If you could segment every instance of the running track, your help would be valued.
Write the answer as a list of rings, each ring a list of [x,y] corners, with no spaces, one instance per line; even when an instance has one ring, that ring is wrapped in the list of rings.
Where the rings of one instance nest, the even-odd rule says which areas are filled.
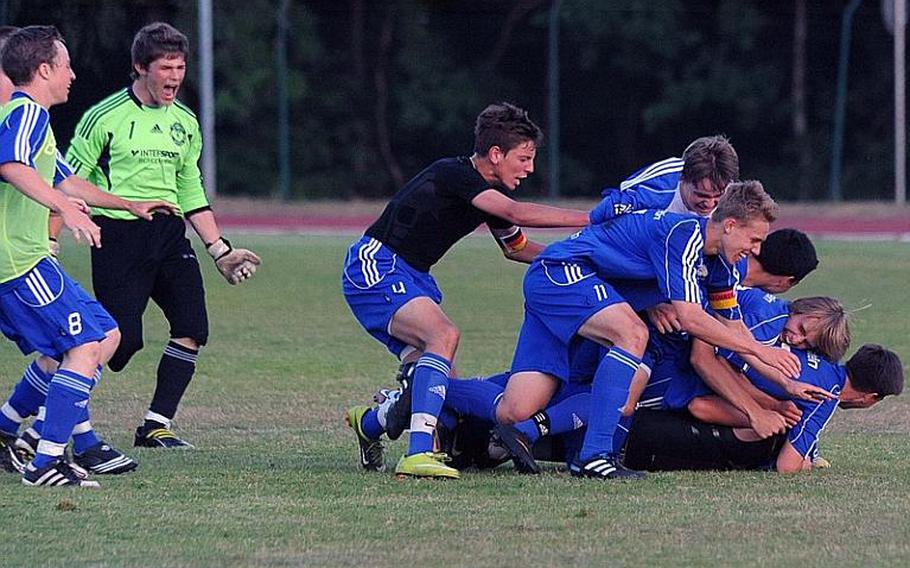
[[[794,227],[816,237],[849,240],[895,240],[910,242],[910,217],[811,217],[803,215],[789,215],[783,214],[771,228]],[[306,234],[329,234],[352,235],[360,233],[375,220],[375,216],[333,216],[313,215],[285,216],[247,215],[230,213],[218,215],[219,224],[235,231],[270,234],[281,233]]]

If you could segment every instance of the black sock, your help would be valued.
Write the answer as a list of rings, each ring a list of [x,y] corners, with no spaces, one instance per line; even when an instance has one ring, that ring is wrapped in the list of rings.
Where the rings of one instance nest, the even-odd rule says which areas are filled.
[[[157,386],[149,410],[154,413],[159,414],[170,419],[175,416],[179,404],[194,374],[198,354],[198,350],[187,348],[171,340],[166,347],[158,366],[157,373]]]

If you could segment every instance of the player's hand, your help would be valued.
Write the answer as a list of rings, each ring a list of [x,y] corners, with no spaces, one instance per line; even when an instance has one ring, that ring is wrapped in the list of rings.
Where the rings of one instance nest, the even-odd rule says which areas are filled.
[[[646,310],[649,320],[661,334],[682,331],[682,327],[679,321],[676,309],[670,304],[662,303],[651,307]]]
[[[154,213],[172,214],[176,214],[176,208],[173,204],[160,200],[152,201],[130,201],[128,207],[129,212],[137,217],[147,220],[152,220]]]
[[[788,427],[792,427],[798,423],[802,415],[802,411],[790,400],[783,401],[778,401],[771,410],[773,410],[783,416],[786,422]]]
[[[788,427],[786,421],[782,415],[773,411],[760,409],[749,416],[750,427],[763,439],[779,434],[785,433]]]
[[[81,212],[87,215],[91,215],[91,209],[89,205],[82,199],[76,197],[66,196],[66,199]]]
[[[795,379],[799,378],[801,370],[801,365],[799,359],[792,353],[785,349],[765,346],[762,347],[757,356],[761,361],[779,371],[787,378]]]
[[[253,276],[261,263],[261,259],[251,251],[244,249],[234,249],[229,241],[222,237],[205,248],[213,259],[219,271],[231,285],[235,285]]]
[[[837,397],[828,391],[820,387],[806,383],[794,380],[789,380],[786,385],[786,390],[789,395],[793,397],[808,401],[823,402],[826,400],[836,399]]]
[[[60,209],[59,214],[65,226],[73,233],[73,237],[76,243],[81,244],[83,237],[89,245],[94,247],[101,248],[101,229],[82,211],[72,204],[68,207]]]

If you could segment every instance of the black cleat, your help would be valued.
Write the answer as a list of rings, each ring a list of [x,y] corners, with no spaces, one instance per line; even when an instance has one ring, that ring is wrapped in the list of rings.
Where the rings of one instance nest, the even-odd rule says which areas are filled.
[[[115,448],[102,441],[83,452],[74,456],[74,462],[91,473],[116,475],[126,473],[132,471],[138,467],[138,463]]]
[[[158,427],[151,427],[141,426],[137,428],[134,438],[134,447],[165,448],[193,448],[193,445],[181,439],[170,430],[162,425]]]
[[[512,459],[517,472],[523,474],[540,474],[540,468],[533,456],[532,451],[532,444],[526,435],[512,425],[498,424],[492,429],[493,438],[508,450],[509,455]]]
[[[22,477],[22,484],[29,486],[73,486],[87,488],[98,488],[101,486],[98,482],[85,479],[81,474],[62,459],[57,459],[46,466],[42,468],[36,468],[30,462],[26,467]]]
[[[0,432],[0,469],[10,473],[15,473],[20,471],[15,465],[15,447],[16,435]]]
[[[570,464],[569,469],[572,476],[585,478],[608,479],[644,479],[645,473],[640,471],[629,469],[622,465],[619,456],[612,454],[602,454],[594,457],[584,463],[580,462],[577,458]]]
[[[397,379],[401,384],[401,393],[393,404],[389,408],[386,415],[386,435],[391,440],[396,440],[410,427],[413,373],[415,368],[414,363],[409,363],[401,366]]]

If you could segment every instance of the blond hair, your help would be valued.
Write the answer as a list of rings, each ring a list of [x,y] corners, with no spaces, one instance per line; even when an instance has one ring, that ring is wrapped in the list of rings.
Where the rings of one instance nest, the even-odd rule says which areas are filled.
[[[790,305],[790,315],[804,315],[808,317],[818,319],[820,332],[816,348],[818,352],[832,361],[838,361],[843,357],[849,346],[851,339],[848,314],[839,300],[831,297],[816,296],[796,299]]]
[[[778,212],[778,207],[776,203],[764,189],[762,183],[756,180],[750,180],[731,183],[712,214],[711,221],[720,222],[728,218],[732,218],[741,223],[746,223],[759,218],[771,223],[775,220]]]

